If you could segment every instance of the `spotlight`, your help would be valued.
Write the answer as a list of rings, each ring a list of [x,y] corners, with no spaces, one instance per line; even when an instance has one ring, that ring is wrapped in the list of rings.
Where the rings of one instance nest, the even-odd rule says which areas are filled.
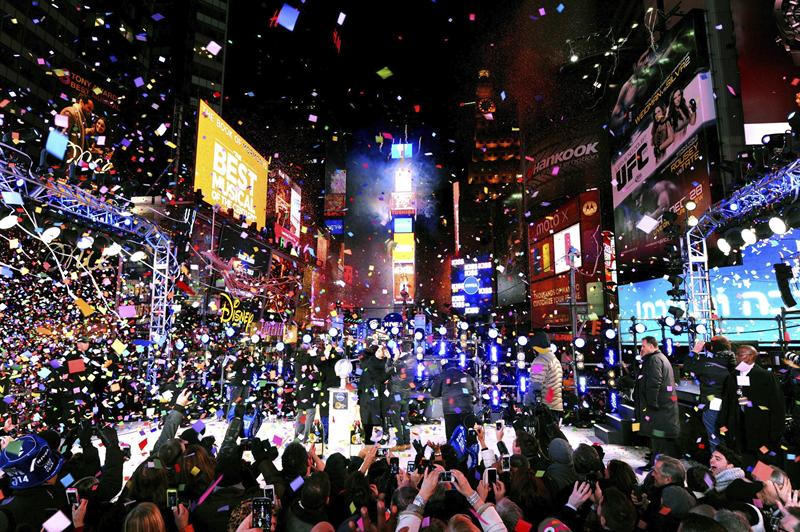
[[[339,330],[337,328],[333,327],[331,327],[328,332],[328,334],[331,338],[335,338],[339,334]]]
[[[785,222],[781,218],[777,217],[770,218],[768,223],[770,228],[774,234],[779,235],[784,235],[787,231],[787,227]]]
[[[724,238],[719,238],[717,242],[717,246],[720,251],[724,254],[727,255],[732,251],[732,247],[730,243]]]
[[[683,333],[684,331],[684,324],[680,322],[676,322],[670,329],[670,332],[674,335],[679,335]]]
[[[570,56],[570,60],[573,64],[574,63],[578,62],[579,58],[577,54],[573,54]]]
[[[497,338],[499,333],[498,333],[497,329],[493,328],[490,328],[488,332],[488,334],[489,338],[493,339]]]
[[[727,207],[732,211],[735,212],[739,210],[739,206],[738,203],[734,202]]]
[[[141,251],[136,251],[130,255],[129,260],[132,262],[139,262],[145,259],[147,257],[146,256],[145,252]]]
[[[608,328],[610,329],[606,329],[604,333],[606,338],[612,341],[615,337],[616,339],[617,334],[616,330],[612,328]]]
[[[0,222],[0,229],[9,229],[14,226],[18,224],[18,219],[16,215],[12,214],[3,218]]]
[[[41,240],[47,244],[49,244],[59,236],[61,232],[60,228],[53,226],[55,227],[50,227],[44,231],[40,237]]]
[[[696,202],[690,200],[685,203],[685,206],[686,210],[690,212],[696,210],[697,206]]]
[[[423,360],[424,356],[424,351],[422,347],[417,347],[416,350],[416,356],[417,360]]]
[[[285,343],[278,341],[275,347],[276,351],[281,352],[283,352],[285,348]]]
[[[463,321],[459,323],[459,328],[463,331],[467,331],[469,328],[469,324],[465,321]]]
[[[693,215],[690,215],[687,219],[687,225],[690,227],[694,227],[698,225],[699,221],[697,217]]]
[[[399,334],[399,329],[397,326],[393,326],[390,330],[390,333],[395,336]]]
[[[682,308],[675,306],[670,306],[668,309],[668,313],[672,316],[677,320],[684,316],[685,312]]]
[[[705,324],[699,323],[701,324],[696,324],[694,328],[696,334],[704,335],[708,332],[707,327]]]
[[[527,345],[528,341],[528,338],[525,336],[520,336],[519,338],[518,336],[517,342],[520,346],[524,346]]]
[[[424,335],[423,331],[421,329],[417,329],[414,333],[414,338],[416,341],[420,341],[423,339]]]
[[[374,331],[378,329],[380,323],[378,319],[373,318],[369,320],[368,325],[370,329]]]
[[[756,243],[758,239],[753,229],[749,228],[744,228],[740,234],[742,239],[745,245],[752,245]]]
[[[118,243],[112,243],[111,245],[103,249],[102,255],[107,256],[116,256],[121,252],[122,248]]]
[[[304,334],[302,338],[302,342],[305,344],[310,344],[312,340],[312,339],[311,335],[307,334]]]
[[[78,249],[84,250],[90,248],[94,242],[94,238],[89,236],[83,236],[78,239],[77,244]]]
[[[254,334],[250,337],[250,341],[254,344],[256,344],[260,342],[260,337],[258,334]]]
[[[583,337],[579,337],[574,339],[573,343],[576,348],[581,349],[586,346],[586,341]]]
[[[659,324],[662,326],[671,327],[675,325],[676,321],[675,317],[674,317],[670,315],[670,316],[663,317],[658,320]]]
[[[440,335],[444,336],[447,334],[447,330],[445,326],[440,326],[437,330]]]
[[[743,233],[742,229],[736,228],[732,228],[725,232],[724,237],[725,239],[734,249],[739,248],[744,244]]]
[[[647,328],[645,324],[640,322],[635,324],[634,329],[637,334],[642,334],[646,332]]]

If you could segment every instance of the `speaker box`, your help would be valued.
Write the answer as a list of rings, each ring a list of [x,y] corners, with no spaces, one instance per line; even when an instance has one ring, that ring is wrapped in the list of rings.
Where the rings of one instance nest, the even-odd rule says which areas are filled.
[[[790,308],[796,306],[797,304],[791,292],[789,281],[793,279],[794,277],[791,267],[784,263],[776,263],[774,266],[775,275],[782,301],[786,307]]]

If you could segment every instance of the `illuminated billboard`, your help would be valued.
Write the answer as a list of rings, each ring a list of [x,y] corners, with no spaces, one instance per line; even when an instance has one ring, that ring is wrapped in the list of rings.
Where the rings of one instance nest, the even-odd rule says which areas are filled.
[[[394,263],[401,263],[414,262],[415,258],[415,242],[413,233],[395,233],[393,238],[394,246],[392,257]]]
[[[413,222],[411,217],[398,217],[393,219],[393,233],[413,233]]]
[[[399,304],[412,302],[414,298],[414,292],[415,276],[413,263],[395,263],[393,266],[393,296],[395,304]]]
[[[212,205],[219,205],[223,210],[232,209],[236,216],[243,215],[249,223],[255,222],[260,230],[265,225],[267,204],[267,189],[269,162],[217,115],[205,101],[201,101],[199,108],[194,190],[202,190],[206,202]]]
[[[291,189],[290,202],[290,223],[294,234],[298,237],[300,236],[301,228],[301,192],[299,186],[293,184]]]
[[[466,315],[477,315],[489,313],[493,306],[493,279],[494,269],[490,260],[485,260],[474,262],[466,262],[462,259],[452,259],[451,264],[451,308],[454,313]]]

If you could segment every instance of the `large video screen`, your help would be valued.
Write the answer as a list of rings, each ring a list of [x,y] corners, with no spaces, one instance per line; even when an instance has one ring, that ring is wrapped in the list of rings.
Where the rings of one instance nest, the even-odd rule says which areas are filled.
[[[491,311],[493,304],[493,275],[494,269],[490,260],[484,259],[477,262],[467,261],[463,259],[452,259],[451,264],[451,307],[454,313],[466,315],[482,315]]]
[[[219,205],[223,210],[232,209],[235,215],[244,215],[249,223],[255,222],[259,229],[264,227],[266,219],[269,162],[238,134],[205,102],[201,100],[199,109],[195,177],[195,190],[203,190],[204,201],[212,205]]]

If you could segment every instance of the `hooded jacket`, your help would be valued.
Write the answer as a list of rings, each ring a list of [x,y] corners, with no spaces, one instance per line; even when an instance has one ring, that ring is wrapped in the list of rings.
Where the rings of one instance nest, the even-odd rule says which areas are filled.
[[[687,369],[694,374],[695,379],[699,382],[701,403],[708,404],[712,398],[722,398],[723,386],[728,376],[732,373],[735,362],[734,354],[730,351],[721,351],[717,353],[710,352],[696,354],[694,360],[689,364]]]
[[[569,486],[573,486],[574,483],[578,478],[573,465],[573,451],[568,441],[561,438],[556,438],[551,440],[548,446],[548,454],[553,462],[547,467],[545,477],[549,482],[552,488],[550,493],[557,493]]]
[[[531,388],[541,393],[542,401],[549,409],[560,412],[563,411],[563,400],[562,396],[563,378],[563,370],[560,362],[550,349],[546,349],[536,348],[538,354],[532,363],[531,368]]]

